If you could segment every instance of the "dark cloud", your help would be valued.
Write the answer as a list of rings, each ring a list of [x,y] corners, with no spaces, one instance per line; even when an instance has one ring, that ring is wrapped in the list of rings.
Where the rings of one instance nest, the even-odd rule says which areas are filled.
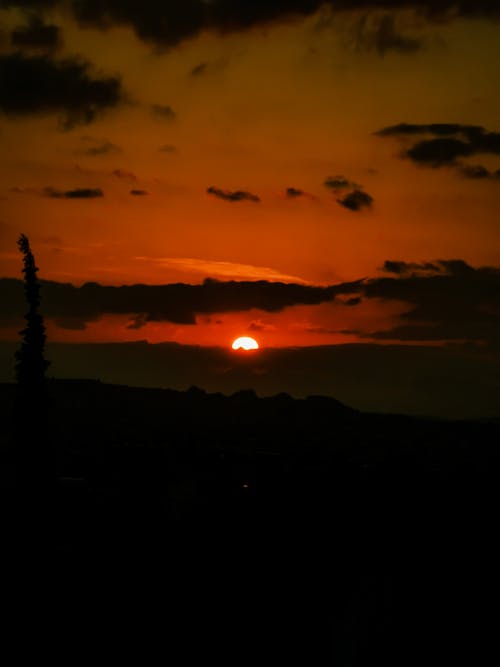
[[[168,105],[163,105],[155,104],[150,106],[151,113],[155,116],[169,121],[174,120],[177,116],[176,112]]]
[[[130,194],[134,196],[144,196],[149,194],[147,191],[139,189],[132,189],[131,191],[130,189]]]
[[[399,261],[387,261],[384,265],[384,270],[393,273],[396,277],[384,277],[367,280],[358,286],[358,292],[365,298],[408,303],[408,311],[400,315],[400,322],[390,330],[359,333],[365,337],[383,340],[420,341],[446,341],[451,340],[494,343],[500,336],[500,269],[488,267],[473,268],[462,259],[453,259],[422,263],[410,263]]]
[[[484,134],[487,131],[481,126],[456,124],[456,123],[411,124],[405,123],[401,123],[391,126],[389,126],[375,132],[376,135],[383,136],[424,135],[426,134],[440,136],[445,136],[461,134],[468,138],[473,138]]]
[[[32,15],[29,22],[25,25],[15,28],[11,33],[10,40],[13,47],[24,49],[39,49],[51,51],[55,50],[62,45],[61,29],[56,25],[44,23],[42,19],[36,15]]]
[[[422,17],[431,22],[452,20],[458,18],[499,18],[500,8],[495,0],[289,0],[170,0],[144,0],[135,3],[131,0],[69,0],[69,6],[79,26],[105,30],[113,26],[130,26],[140,39],[161,48],[173,47],[208,30],[220,33],[237,32],[275,23],[282,23],[311,16],[324,6],[329,7],[333,14],[351,12],[369,12],[373,10],[386,10],[392,13],[404,9],[414,10]],[[378,45],[382,48],[409,52],[415,46],[410,38],[402,36],[388,20],[379,28]],[[54,5],[67,6],[68,0],[4,0],[3,5],[42,10]]]
[[[292,200],[303,199],[312,200],[310,201],[317,200],[315,196],[308,192],[294,187],[288,187],[285,191],[286,198]]]
[[[441,265],[436,263],[411,263],[400,261],[386,260],[383,266],[383,270],[387,272],[399,275],[405,275],[423,272],[431,272],[435,273],[441,271]]]
[[[82,26],[102,29],[106,29],[115,25],[130,25],[141,40],[163,47],[172,47],[187,39],[194,37],[207,26],[206,18],[209,5],[202,0],[188,0],[165,2],[161,0],[144,0],[140,2],[117,0],[73,0],[72,9],[76,19]]]
[[[253,332],[261,332],[274,330],[275,326],[267,323],[261,320],[254,320],[247,326],[247,330]]]
[[[295,198],[299,197],[304,196],[305,192],[301,190],[293,187],[288,187],[286,190],[286,196],[289,198]]]
[[[464,177],[472,179],[480,179],[491,178],[492,176],[491,172],[485,167],[481,165],[462,165],[460,168],[460,172]]]
[[[363,300],[359,297],[353,297],[341,302],[342,304],[346,306],[353,307],[359,305],[362,301]]]
[[[422,40],[402,34],[398,29],[395,17],[389,13],[382,16],[372,17],[368,15],[363,16],[356,24],[354,32],[354,43],[356,48],[368,51],[375,51],[381,56],[385,56],[388,52],[393,51],[407,54],[414,53],[422,48]]]
[[[357,189],[347,194],[341,199],[337,199],[337,202],[344,207],[352,211],[358,211],[364,208],[370,208],[374,201],[372,196],[361,190]]]
[[[131,321],[127,324],[126,328],[129,330],[138,330],[142,328],[147,325],[148,319],[145,314],[141,313],[133,317]]]
[[[362,186],[341,175],[327,177],[324,182],[323,185],[334,192],[337,193],[350,189],[352,191],[347,193],[342,197],[337,199],[338,203],[345,208],[352,211],[358,211],[364,208],[370,208],[374,200],[372,196],[362,190]]]
[[[297,305],[315,305],[332,302],[349,307],[358,307],[362,300],[376,300],[406,305],[396,324],[387,330],[355,331],[359,336],[378,340],[421,341],[454,341],[497,345],[500,338],[500,269],[491,267],[473,267],[460,258],[419,263],[390,260],[383,265],[388,275],[323,287],[269,282],[221,282],[207,279],[202,285],[175,284],[155,286],[135,285],[116,287],[88,283],[80,287],[59,283],[44,281],[42,287],[43,313],[63,326],[80,327],[107,314],[131,315],[130,327],[140,328],[150,321],[165,321],[181,324],[196,324],[197,317],[232,312],[258,310],[276,312]],[[2,321],[12,321],[23,314],[23,281],[3,278],[0,282],[0,301],[2,305]]]
[[[456,164],[458,158],[467,157],[473,154],[473,150],[470,144],[458,139],[450,138],[438,138],[419,142],[414,146],[406,151],[406,156],[416,163],[437,168],[447,165],[452,165]]]
[[[459,170],[460,174],[466,178],[476,180],[486,180],[491,179],[496,180],[500,179],[500,170],[491,171],[482,165],[467,165],[463,164],[459,166]]]
[[[334,192],[339,193],[346,190],[352,190],[342,197],[337,199],[338,203],[345,208],[352,211],[358,211],[364,208],[370,208],[374,200],[372,196],[362,190],[362,186],[341,175],[327,177],[324,182],[323,185]]]
[[[80,188],[64,191],[58,190],[51,187],[46,187],[43,191],[44,195],[51,198],[62,199],[90,199],[103,197],[103,191],[99,188]]]
[[[207,189],[207,193],[224,200],[232,202],[249,201],[257,203],[261,201],[258,196],[249,192],[237,190],[238,191],[231,191],[223,190],[216,187],[212,186]]]
[[[84,155],[93,156],[98,156],[110,154],[114,154],[122,152],[122,149],[117,145],[112,142],[108,141],[103,141],[103,142],[90,147],[82,151]]]
[[[336,287],[321,287],[263,281],[249,282],[222,282],[208,279],[201,285],[176,284],[155,286],[149,285],[136,285],[116,287],[106,286],[95,283],[87,283],[80,287],[55,282],[43,281],[42,288],[44,314],[65,326],[70,322],[73,329],[107,314],[133,315],[132,328],[139,328],[150,321],[166,321],[181,324],[195,324],[197,316],[257,309],[269,312],[278,312],[288,307],[300,304],[317,304],[334,300],[336,293]],[[23,292],[22,281],[11,279],[0,279],[0,301],[2,305],[2,317],[13,317],[23,314]],[[344,291],[349,286],[343,286]]]
[[[127,2],[120,0],[76,0],[71,4],[76,18],[82,25],[104,29],[112,25],[131,25],[139,38],[160,47],[172,47],[186,40],[194,37],[204,30],[210,30],[222,33],[246,30],[258,26],[290,19],[296,17],[310,16],[322,6],[324,0],[271,0],[267,1],[245,0],[188,0],[168,2],[161,0],[145,0],[141,3]]]
[[[446,123],[424,124],[412,124],[403,123],[383,128],[374,134],[383,137],[411,137],[414,141],[415,137],[424,136],[403,152],[403,156],[420,165],[434,168],[447,167],[455,167],[465,178],[478,179],[497,178],[499,171],[491,172],[481,165],[467,165],[462,160],[478,154],[500,155],[500,132],[491,132],[481,126]]]
[[[356,183],[352,182],[345,177],[340,175],[332,177],[330,176],[326,178],[323,184],[326,187],[336,192],[340,190],[352,188],[360,188]]]
[[[102,110],[116,107],[122,100],[121,84],[118,78],[93,76],[89,63],[75,58],[57,61],[45,56],[28,57],[20,53],[0,54],[0,111],[12,116],[55,113],[61,115],[61,126],[67,129],[79,124],[90,124]]]

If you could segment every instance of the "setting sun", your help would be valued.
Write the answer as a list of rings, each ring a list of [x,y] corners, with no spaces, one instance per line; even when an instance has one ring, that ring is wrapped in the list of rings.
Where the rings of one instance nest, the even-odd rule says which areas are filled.
[[[254,350],[259,349],[259,345],[256,340],[250,337],[239,337],[233,341],[232,346],[232,350]]]

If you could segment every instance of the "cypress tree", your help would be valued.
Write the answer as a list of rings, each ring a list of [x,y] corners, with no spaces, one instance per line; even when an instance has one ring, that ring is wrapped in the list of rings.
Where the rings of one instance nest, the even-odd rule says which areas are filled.
[[[14,440],[16,444],[17,473],[20,487],[23,491],[30,513],[36,514],[35,506],[42,508],[47,497],[46,493],[54,478],[54,454],[50,441],[48,411],[49,405],[45,373],[49,365],[44,356],[46,333],[43,317],[39,311],[40,303],[40,283],[37,276],[38,269],[27,237],[22,233],[17,243],[23,257],[24,291],[28,307],[25,315],[26,327],[19,332],[22,340],[20,348],[15,353],[15,369],[18,389],[14,407]]]
[[[43,316],[39,313],[40,301],[40,283],[37,276],[38,271],[28,238],[22,233],[18,241],[18,246],[23,256],[24,289],[28,307],[25,317],[26,326],[20,333],[22,340],[21,348],[15,353],[16,364],[15,368],[18,385],[22,393],[37,395],[40,400],[45,389],[45,374],[49,364],[45,359],[44,352],[46,337],[46,331]]]

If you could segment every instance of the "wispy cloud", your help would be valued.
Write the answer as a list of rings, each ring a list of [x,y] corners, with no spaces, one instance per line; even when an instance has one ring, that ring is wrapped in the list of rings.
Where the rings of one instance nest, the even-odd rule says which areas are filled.
[[[204,276],[241,279],[292,282],[302,284],[306,284],[308,282],[296,276],[282,273],[269,267],[264,267],[224,261],[212,260],[207,260],[196,258],[156,258],[139,256],[134,258],[137,260],[150,262],[154,262],[163,266],[181,271],[198,273]]]

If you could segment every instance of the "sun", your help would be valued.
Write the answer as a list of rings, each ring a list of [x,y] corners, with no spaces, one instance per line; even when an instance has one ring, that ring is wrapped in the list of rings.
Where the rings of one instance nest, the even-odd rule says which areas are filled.
[[[232,346],[232,350],[254,350],[259,349],[259,345],[257,341],[253,338],[243,336],[245,337],[239,337],[233,341]]]

